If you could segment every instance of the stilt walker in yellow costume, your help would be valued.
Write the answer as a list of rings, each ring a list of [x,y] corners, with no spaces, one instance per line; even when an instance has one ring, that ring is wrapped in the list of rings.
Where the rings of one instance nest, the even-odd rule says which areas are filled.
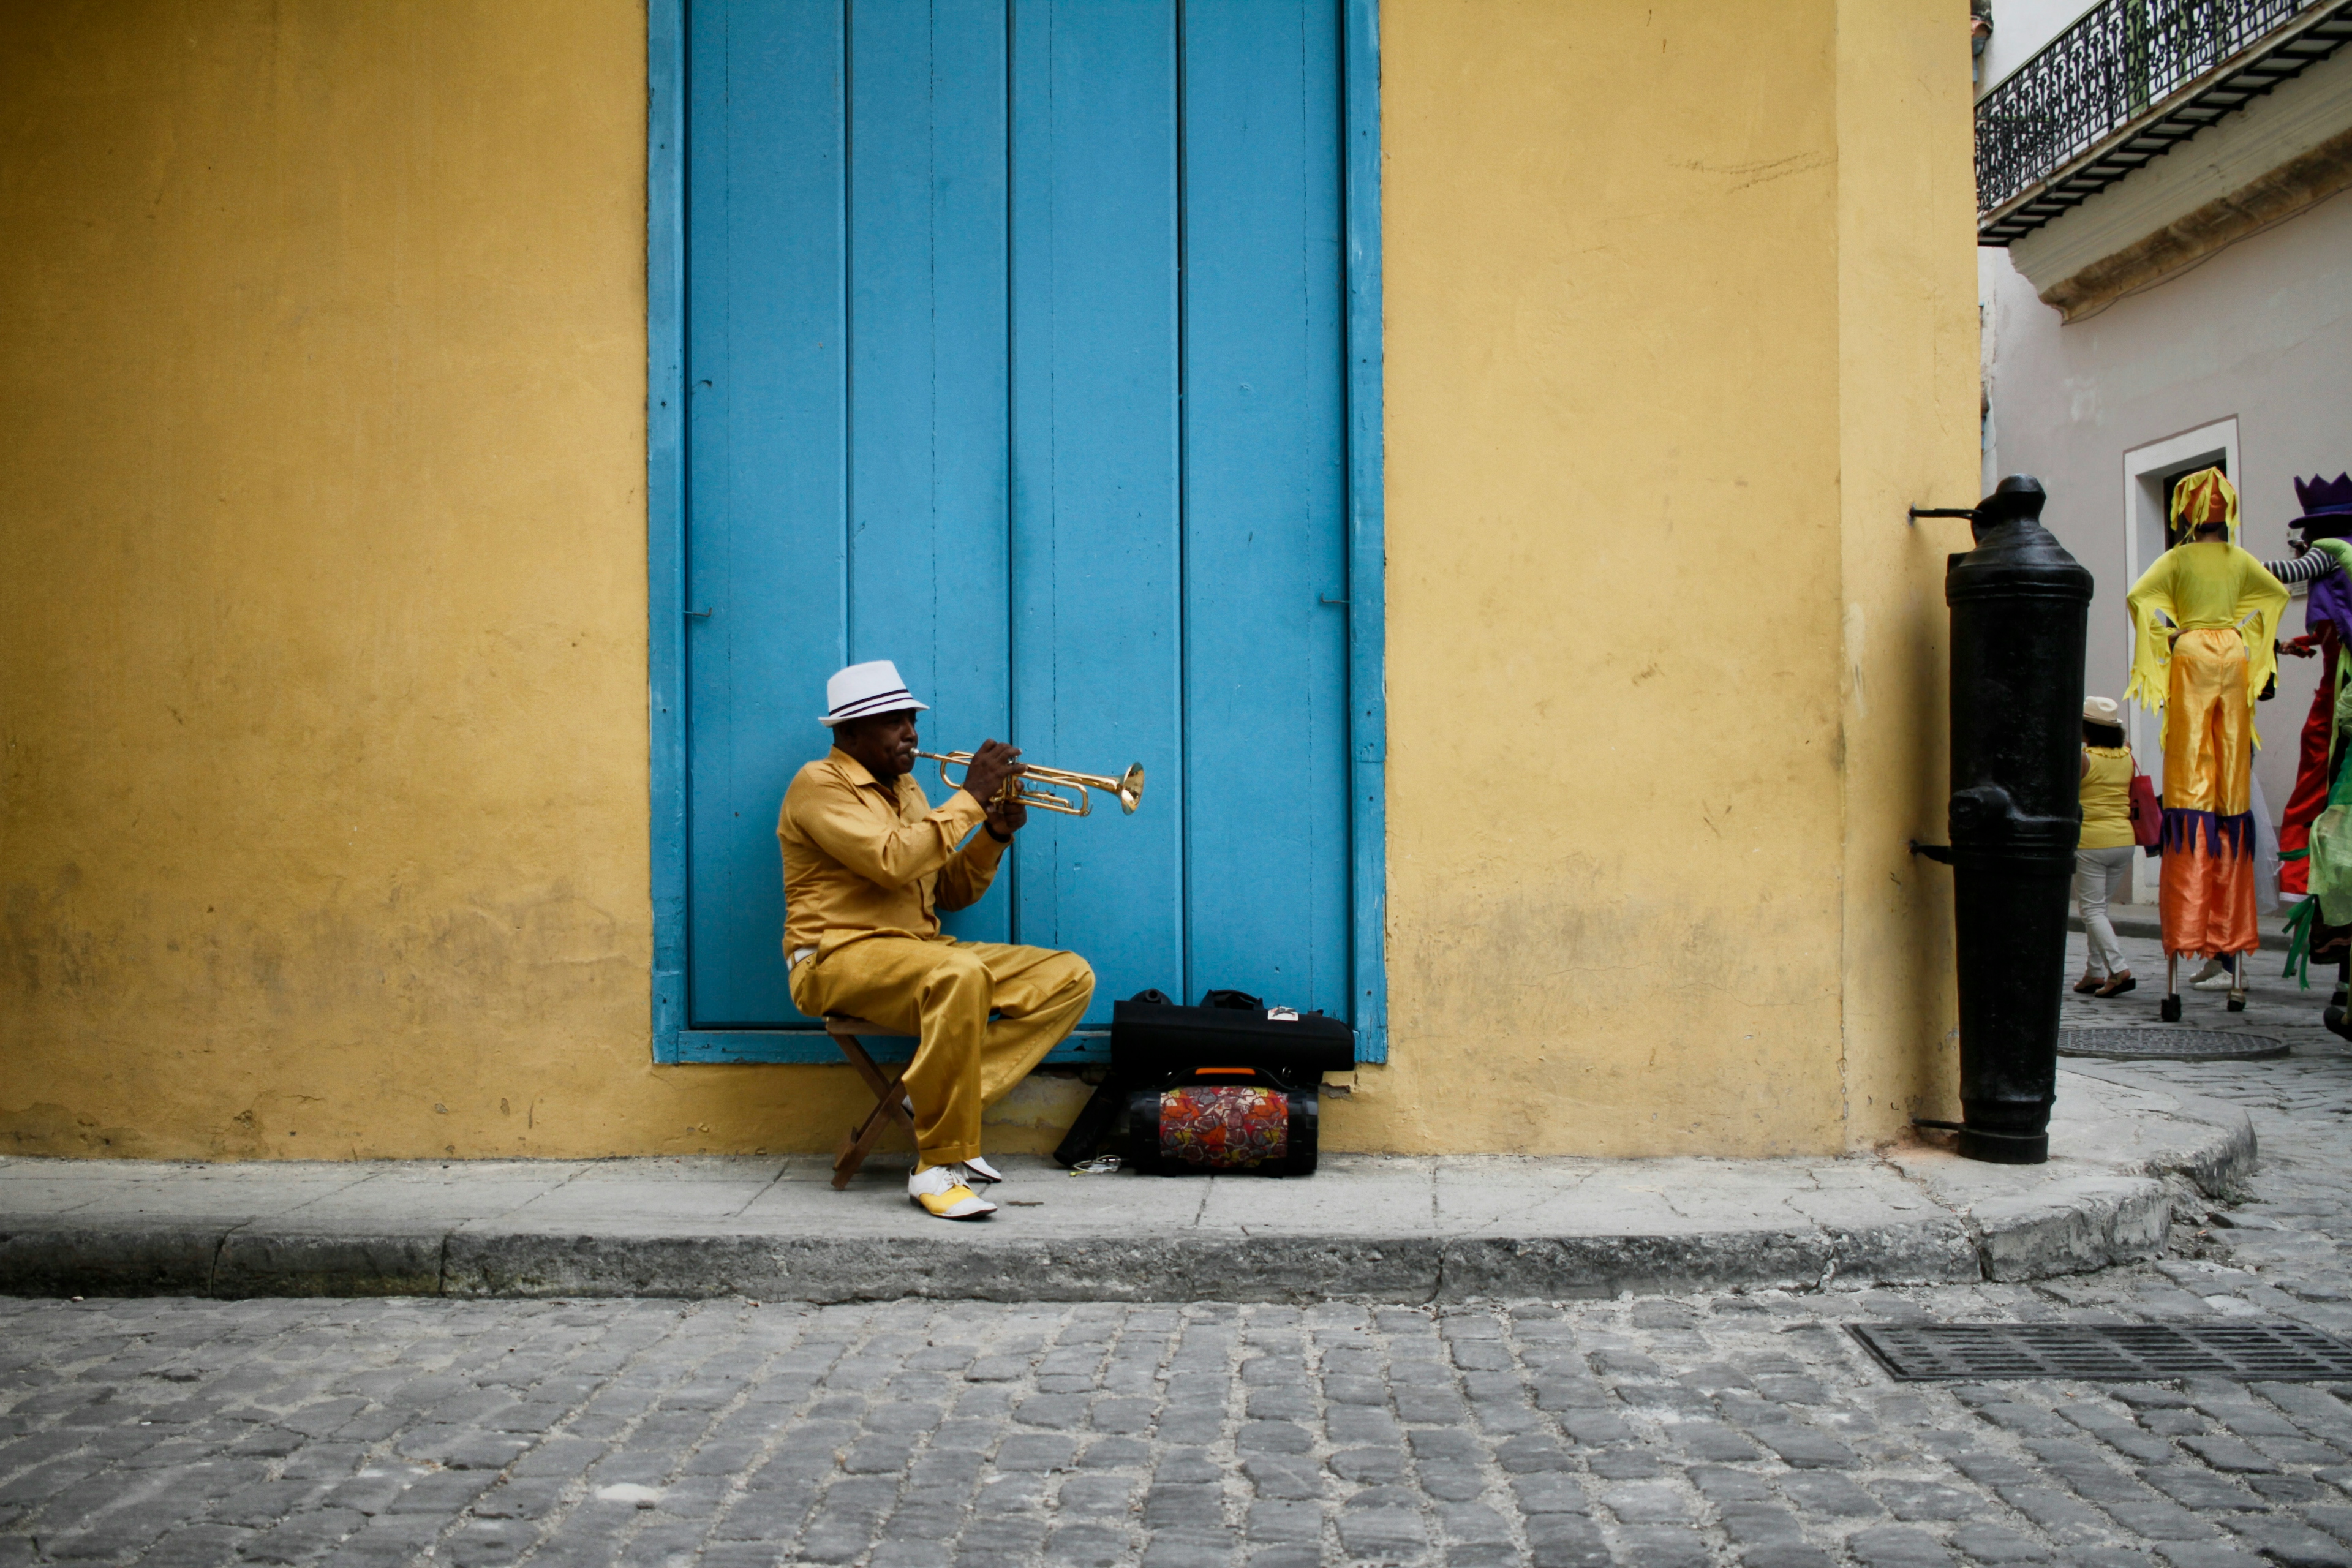
[[[2127,695],[2144,706],[2163,708],[2163,835],[2159,910],[2168,976],[2161,1016],[2169,1022],[2181,1016],[2175,973],[2181,953],[2223,958],[2231,963],[2230,1010],[2244,1008],[2243,957],[2259,947],[2254,882],[2255,834],[2252,808],[2252,702],[2275,668],[2274,636],[2289,592],[2256,558],[2237,546],[2239,499],[2218,468],[2179,480],[2172,498],[2170,535],[2180,542],[2159,557],[2130,591],[2127,601],[2134,629],[2134,662]]]

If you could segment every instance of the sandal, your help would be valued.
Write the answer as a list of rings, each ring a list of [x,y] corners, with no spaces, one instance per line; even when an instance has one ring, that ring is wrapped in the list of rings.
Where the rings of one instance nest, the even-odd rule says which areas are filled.
[[[2072,990],[2076,994],[2088,994],[2098,991],[2106,982],[2105,976],[2087,972],[2073,985]]]
[[[2136,988],[2136,980],[2128,970],[2109,977],[2094,994],[2100,998],[2111,998],[2131,991]]]

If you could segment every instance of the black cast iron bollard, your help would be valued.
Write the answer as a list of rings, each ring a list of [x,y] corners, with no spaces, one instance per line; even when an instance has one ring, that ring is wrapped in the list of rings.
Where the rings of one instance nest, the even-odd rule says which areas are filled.
[[[1948,559],[1945,591],[1951,616],[1949,849],[1927,851],[1954,867],[1960,1034],[1958,1152],[1969,1158],[2032,1164],[2046,1161],[2064,964],[2067,902],[2080,825],[2079,778],[2085,635],[2094,579],[2039,521],[2047,497],[2037,479],[2009,476],[1969,513],[1977,548]]]

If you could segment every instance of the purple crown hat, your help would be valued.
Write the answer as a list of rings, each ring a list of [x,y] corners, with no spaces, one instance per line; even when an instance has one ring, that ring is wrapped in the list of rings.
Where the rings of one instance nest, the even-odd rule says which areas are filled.
[[[2341,474],[2332,480],[2317,476],[2306,480],[2297,478],[2294,486],[2304,514],[2289,524],[2302,529],[2306,538],[2352,537],[2352,474]]]

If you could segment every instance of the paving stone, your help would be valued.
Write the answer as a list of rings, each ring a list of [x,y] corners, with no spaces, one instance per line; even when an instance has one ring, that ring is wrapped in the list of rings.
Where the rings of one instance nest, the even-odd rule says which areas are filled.
[[[137,1559],[142,1568],[215,1568],[239,1560],[241,1544],[252,1536],[252,1531],[231,1526],[199,1523],[184,1525],[164,1535]],[[0,1536],[0,1566],[33,1562],[29,1542],[23,1538]],[[12,1556],[6,1547],[11,1541],[23,1543],[26,1553],[21,1558]]]
[[[993,1460],[1000,1471],[1049,1471],[1075,1468],[1078,1447],[1077,1441],[1073,1437],[1040,1433],[1017,1433],[1006,1437],[999,1447]],[[881,1466],[885,1473],[897,1474],[904,1466]]]
[[[1532,1515],[1524,1521],[1531,1568],[1604,1568],[1613,1561],[1605,1539],[1589,1518],[1578,1513],[1559,1512]]]
[[[2243,1485],[2207,1471],[2185,1466],[2149,1467],[2140,1473],[2147,1484],[2186,1507],[2200,1510],[2233,1510],[2259,1506],[2259,1498]]]
[[[368,1525],[366,1517],[349,1510],[315,1510],[297,1513],[243,1544],[240,1555],[250,1561],[276,1564],[303,1563],[328,1553],[348,1536]]]
[[[1712,1557],[1701,1535],[1695,1530],[1669,1525],[1628,1525],[1617,1532],[1621,1556],[1645,1568],[1707,1568]]]
[[[2158,1555],[2174,1568],[2261,1568],[2265,1560],[2256,1554],[2234,1548],[2200,1543],[2162,1543],[2156,1548]]]
[[[1583,1485],[1576,1477],[1553,1472],[1514,1478],[1509,1484],[1522,1512],[1529,1516],[1558,1513],[1586,1513],[1591,1506]]]
[[[2125,1530],[2153,1542],[2184,1543],[2209,1542],[2220,1535],[2218,1529],[2187,1510],[2168,1501],[2104,1501],[2098,1506]]]
[[[2293,1519],[2275,1515],[2225,1516],[2221,1522],[2234,1534],[2274,1562],[2289,1564],[2291,1568],[2346,1568],[2352,1563],[2352,1554],[2339,1540]]]
[[[1784,1506],[1759,1501],[1731,1500],[1716,1502],[1717,1522],[1733,1546],[1742,1549],[1802,1544],[1806,1536],[1797,1515]]]
[[[1599,1499],[1618,1519],[1628,1524],[1660,1524],[1686,1522],[1691,1517],[1690,1505],[1676,1489],[1665,1482],[1628,1482],[1607,1488]]]
[[[2104,1540],[2113,1533],[2111,1522],[2094,1509],[2053,1487],[2015,1486],[2000,1489],[1999,1494],[2003,1500],[2055,1540],[2070,1545],[2085,1545]]]
[[[1361,1483],[1389,1482],[1403,1479],[1407,1467],[1405,1455],[1402,1450],[1387,1448],[1354,1448],[1332,1454],[1327,1463],[1332,1472],[1343,1479]]]
[[[1264,1499],[1252,1505],[1247,1517],[1246,1536],[1251,1542],[1317,1542],[1322,1538],[1324,1510],[1312,1501]]]
[[[1478,1466],[1451,1461],[1427,1461],[1417,1464],[1415,1470],[1421,1490],[1432,1497],[1444,1501],[1465,1501],[1482,1495],[1487,1485],[1485,1473]]]
[[[1846,1544],[1855,1562],[1864,1568],[1942,1568],[1953,1561],[1950,1553],[1932,1536],[1913,1527],[1879,1526],[1859,1531],[1848,1537]]]
[[[1666,1428],[1666,1436],[1677,1447],[1696,1458],[1722,1463],[1744,1462],[1760,1458],[1759,1447],[1730,1427],[1712,1420],[1678,1421]]]
[[[1797,1542],[1778,1542],[1742,1549],[1738,1557],[1743,1568],[1830,1568],[1831,1560],[1827,1552],[1819,1548]]]
[[[1352,1503],[1339,1510],[1337,1522],[1340,1540],[1346,1550],[1355,1557],[1385,1560],[1402,1554],[1418,1552],[1426,1543],[1426,1532],[1421,1515],[1412,1508],[1392,1506],[1355,1507]]]
[[[1801,1510],[1847,1518],[1876,1517],[1885,1511],[1880,1502],[1852,1479],[1841,1474],[1800,1472],[1777,1477],[1780,1488]]]
[[[1750,1434],[1795,1468],[1850,1468],[1857,1462],[1853,1452],[1827,1433],[1793,1422],[1753,1427]]]
[[[1076,1568],[1113,1568],[1131,1559],[1132,1546],[1127,1531],[1098,1523],[1081,1521],[1057,1525],[1045,1542],[1044,1558],[1049,1563],[1070,1564]]]
[[[1323,1496],[1324,1486],[1318,1468],[1309,1460],[1261,1455],[1249,1457],[1242,1467],[1260,1499],[1314,1500]]]
[[[2002,1525],[1984,1522],[1973,1522],[1961,1525],[1952,1533],[1951,1543],[1968,1562],[1990,1564],[2049,1562],[2053,1554],[2049,1550],[2018,1531]]]
[[[2234,1436],[2210,1436],[2181,1438],[2181,1447],[2194,1453],[2215,1469],[2229,1473],[2267,1473],[2275,1471],[2278,1466],[2245,1441]]]
[[[1981,1497],[1949,1485],[1906,1478],[1895,1478],[1878,1481],[1868,1489],[1895,1518],[1905,1521],[1960,1521],[1982,1510]]]
[[[539,1531],[521,1521],[510,1520],[478,1520],[463,1525],[448,1537],[443,1549],[460,1568],[481,1568],[515,1562],[537,1541]]]

